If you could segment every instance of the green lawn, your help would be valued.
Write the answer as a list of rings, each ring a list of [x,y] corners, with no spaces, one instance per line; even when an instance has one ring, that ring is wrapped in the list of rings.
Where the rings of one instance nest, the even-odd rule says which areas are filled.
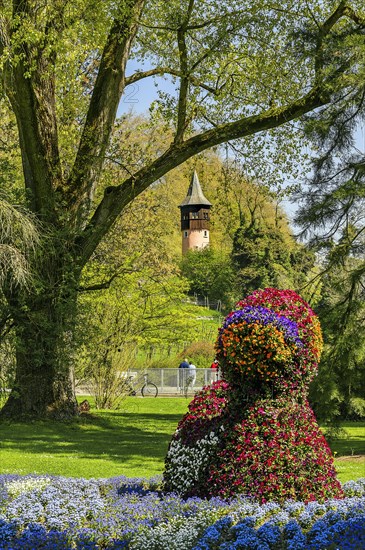
[[[18,423],[0,423],[0,473],[27,473],[50,474],[90,478],[111,477],[120,475],[149,477],[153,475],[162,473],[164,459],[170,439],[182,415],[186,412],[189,401],[182,398],[167,398],[147,399],[131,397],[126,400],[123,408],[118,411],[99,411],[91,417],[83,417],[79,420],[71,423],[35,422],[30,424]]]
[[[361,477],[365,477],[365,422],[347,422],[342,424],[345,433],[341,434],[339,438],[329,440],[330,446],[335,456],[335,463],[339,479],[343,482],[353,479],[357,479]]]
[[[93,411],[92,415],[70,423],[35,422],[26,424],[22,423],[0,423],[0,473],[28,473],[49,474],[90,478],[101,478],[122,475],[129,477],[148,477],[162,473],[164,460],[168,444],[180,418],[186,412],[189,401],[183,398],[167,398],[145,399],[138,397],[128,397],[120,411]],[[344,426],[349,434],[349,438],[331,441],[331,446],[336,455],[336,465],[341,482],[365,476],[365,423],[349,423]],[[342,455],[351,455],[343,460]],[[363,455],[360,459],[352,455]]]

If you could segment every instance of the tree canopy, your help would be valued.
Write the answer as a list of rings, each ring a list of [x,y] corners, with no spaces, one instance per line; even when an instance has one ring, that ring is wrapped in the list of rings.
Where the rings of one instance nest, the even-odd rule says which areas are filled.
[[[320,373],[312,388],[312,398],[320,415],[332,420],[337,417],[357,418],[365,416],[365,394],[362,382],[365,370],[364,341],[357,336],[364,331],[365,277],[365,161],[364,150],[359,149],[355,141],[356,130],[363,127],[365,119],[364,100],[365,83],[363,70],[359,64],[358,71],[351,77],[359,83],[359,87],[350,93],[338,93],[336,102],[326,107],[319,118],[316,114],[308,115],[305,128],[314,150],[312,175],[295,197],[302,202],[296,220],[306,238],[321,260],[321,268],[318,277],[322,285],[322,296],[318,306],[324,330],[325,346]],[[358,43],[364,45],[364,37]]]

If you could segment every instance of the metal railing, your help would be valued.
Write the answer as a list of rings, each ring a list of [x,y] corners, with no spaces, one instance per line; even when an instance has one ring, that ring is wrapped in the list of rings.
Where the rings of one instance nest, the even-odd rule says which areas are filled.
[[[141,389],[144,383],[144,374],[148,372],[148,380],[157,386],[159,396],[169,396],[192,395],[203,387],[219,379],[218,373],[210,368],[197,368],[195,377],[192,377],[192,373],[189,368],[184,369],[174,368],[150,368],[143,370],[131,370],[120,374],[121,379],[125,382],[127,380],[131,390],[134,390],[136,395],[141,395]],[[76,393],[80,395],[89,395],[89,389],[85,380],[76,385]]]
[[[177,395],[192,394],[196,391],[218,379],[218,374],[212,369],[197,368],[194,378],[190,369],[168,368],[149,368],[147,371],[129,371],[127,376],[131,376],[132,384],[134,384],[135,389],[139,389],[137,382],[144,372],[148,372],[148,380],[152,382],[158,387],[159,395]],[[136,384],[133,383],[136,379]]]

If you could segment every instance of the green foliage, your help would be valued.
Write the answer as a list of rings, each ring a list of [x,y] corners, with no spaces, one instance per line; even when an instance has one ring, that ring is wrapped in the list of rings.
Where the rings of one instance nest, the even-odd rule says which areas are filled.
[[[352,257],[346,258],[340,263],[334,263],[329,259],[327,265],[327,271],[322,277],[323,288],[321,301],[318,306],[318,310],[322,324],[325,342],[325,346],[318,378],[312,384],[310,396],[313,401],[318,416],[323,419],[328,419],[337,417],[350,419],[363,418],[364,411],[362,403],[365,398],[363,381],[365,372],[365,341],[358,336],[365,330],[364,319],[364,312],[362,262]],[[333,248],[334,253],[337,247]]]
[[[212,344],[215,338],[220,318],[219,314],[192,305],[186,300],[187,282],[176,274],[174,264],[163,238],[159,237],[161,209],[148,210],[145,200],[135,202],[133,209],[129,210],[117,226],[125,225],[122,233],[113,232],[110,239],[104,241],[97,251],[89,268],[84,270],[83,288],[91,291],[82,293],[79,299],[79,323],[78,334],[81,341],[76,357],[78,378],[100,380],[94,387],[99,391],[107,385],[112,385],[116,393],[122,391],[120,376],[123,371],[151,367],[177,367],[180,361],[178,356],[187,344],[205,339]],[[123,360],[124,350],[128,350],[127,359]],[[153,190],[149,194],[158,196],[158,190]],[[133,246],[137,238],[139,243],[138,249]],[[98,291],[98,281],[105,281],[105,285],[101,284]],[[138,224],[130,224],[134,216]]]
[[[288,220],[279,203],[287,193],[274,185],[265,184],[249,177],[245,171],[246,167],[242,161],[227,160],[220,165],[219,184],[216,190],[215,205],[215,215],[218,222],[214,222],[214,233],[217,227],[223,227],[224,240],[218,244],[230,256],[229,269],[231,284],[231,303],[235,302],[244,294],[259,288],[270,286],[278,288],[292,288],[298,290],[308,286],[312,289],[312,285],[308,285],[314,265],[314,255],[304,246],[297,243],[290,230]]]
[[[232,256],[232,264],[235,271],[234,287],[237,293],[243,294],[251,292],[257,288],[263,288],[267,287],[299,289],[306,284],[311,275],[314,265],[314,255],[302,245],[298,244],[286,229],[279,225],[272,225],[262,219],[255,217],[250,224],[244,223],[236,230],[233,241]]]
[[[40,237],[39,228],[34,217],[31,213],[20,207],[14,207],[12,204],[0,197],[0,290],[13,285],[24,287],[28,285],[32,276],[30,263],[29,261],[40,241]]]
[[[349,401],[349,409],[350,413],[354,418],[363,419],[365,418],[365,398],[357,397],[351,397]]]
[[[273,287],[282,288],[287,288],[293,285],[291,278],[292,272],[290,258],[290,252],[280,231],[270,228],[248,227],[240,227],[236,232],[233,245],[232,258],[234,267],[236,270],[236,285],[244,294],[251,292],[257,288]]]
[[[194,320],[188,326],[188,312],[179,306],[184,296],[184,282],[180,282],[176,277],[163,277],[158,279],[155,273],[146,269],[119,277],[108,290],[83,293],[79,301],[79,327],[78,332],[81,342],[77,357],[79,378],[94,379],[96,389],[114,388],[113,392],[118,394],[117,388],[120,384],[120,378],[126,371],[135,368],[137,348],[147,349],[153,345],[166,346],[172,343],[185,341],[193,331]],[[107,401],[98,401],[98,406],[106,407]]]
[[[0,89],[0,134],[2,137],[0,151],[0,185],[8,200],[17,204],[24,204],[24,191],[22,188],[22,164],[21,155],[17,140],[17,133],[16,120],[14,115],[9,108],[9,104]]]
[[[206,297],[211,301],[216,301],[221,300],[224,309],[231,303],[231,292],[233,276],[232,268],[230,264],[229,257],[217,251],[212,247],[207,247],[202,250],[190,250],[183,258],[180,265],[182,275],[187,278],[190,284],[190,293],[194,293],[198,295]]]
[[[178,331],[172,330],[170,339],[147,343],[140,347],[136,359],[136,364],[138,368],[144,368],[148,367],[157,368],[177,368],[184,354],[183,349],[193,347],[195,350],[195,344],[207,350],[207,354],[211,354],[205,363],[198,357],[198,363],[204,368],[209,367],[214,353],[213,346],[221,320],[221,314],[216,311],[193,305],[185,301],[179,305],[176,312],[174,323]]]
[[[322,113],[309,115],[305,128],[316,156],[313,161],[312,176],[294,198],[302,202],[296,221],[301,227],[304,235],[321,258],[321,272],[322,298],[318,304],[325,340],[325,350],[318,378],[311,389],[311,396],[320,417],[334,420],[340,418],[361,418],[363,413],[365,362],[364,339],[358,336],[365,330],[364,319],[365,248],[364,231],[365,187],[364,152],[358,149],[354,140],[356,130],[363,127],[365,115],[363,97],[364,71],[360,64],[357,71],[351,72],[345,89],[338,93],[337,101]],[[329,44],[334,53],[339,43],[354,44],[345,24],[337,30]],[[354,52],[355,57],[364,58],[364,35],[357,41]]]
[[[198,342],[195,342],[186,347],[180,355],[181,359],[186,357],[190,361],[198,368],[209,368],[214,358],[214,347],[213,342],[202,341]]]

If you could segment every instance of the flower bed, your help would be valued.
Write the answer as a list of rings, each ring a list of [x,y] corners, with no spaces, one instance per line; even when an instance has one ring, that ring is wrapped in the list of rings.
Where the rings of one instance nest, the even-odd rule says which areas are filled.
[[[205,499],[195,498],[183,499],[173,494],[164,494],[159,491],[159,479],[146,480],[119,478],[96,480],[72,479],[58,477],[0,475],[0,550],[57,550],[74,549],[81,550],[104,549],[182,550],[247,549],[253,550],[350,549],[356,550],[365,547],[365,479],[344,484],[345,499],[330,499],[321,504],[317,502],[304,503],[287,501],[282,504],[271,502],[261,505],[255,500],[241,496],[225,500],[219,498]]]

